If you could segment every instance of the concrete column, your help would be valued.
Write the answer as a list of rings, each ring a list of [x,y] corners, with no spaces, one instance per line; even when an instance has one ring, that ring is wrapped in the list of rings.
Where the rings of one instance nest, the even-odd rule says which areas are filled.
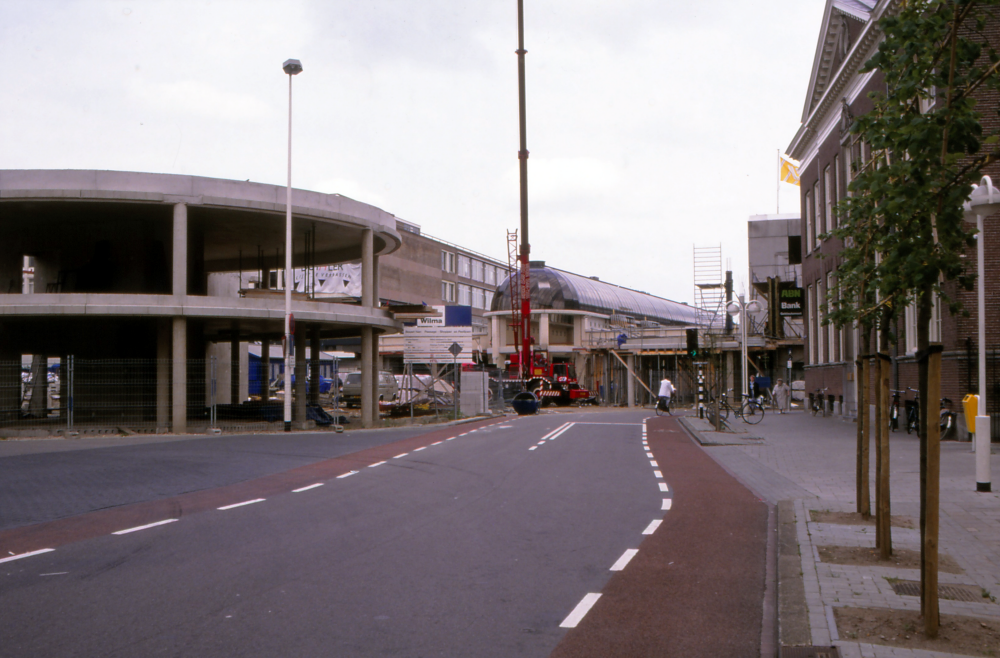
[[[374,332],[372,327],[364,326],[361,330],[361,418],[363,427],[370,427],[374,425],[376,416],[375,405],[375,400],[372,395],[373,381],[378,382],[373,371],[374,360],[373,355]]]
[[[539,349],[544,350],[548,350],[549,346],[549,315],[543,312],[538,314],[539,318]]]
[[[501,349],[505,344],[506,340],[506,327],[500,324],[501,316],[490,317],[491,323],[490,351],[492,360],[498,367],[503,368],[503,359]]]
[[[320,328],[317,323],[310,328],[310,355],[309,402],[314,405],[318,405],[320,401]]]
[[[43,418],[47,416],[47,391],[48,387],[47,378],[47,356],[35,354],[32,358],[31,370],[32,378],[31,396],[29,403],[29,413],[35,418]]]
[[[626,373],[627,383],[627,406],[632,409],[635,405],[635,388],[636,386],[635,379],[630,371]],[[634,372],[635,358],[632,353],[628,354],[626,359],[629,370]]]
[[[379,263],[379,256],[373,254],[372,261],[372,278],[373,306],[377,308],[380,307],[380,286]]]
[[[297,427],[303,428],[306,421],[307,390],[306,331],[306,326],[304,322],[297,322],[295,329],[294,378],[293,417]]]
[[[230,340],[230,404],[237,405],[242,401],[240,393],[240,351],[239,326],[237,322],[233,322]]]
[[[174,317],[172,325],[172,431],[177,434],[186,433],[187,429],[187,334],[186,317]]]
[[[10,347],[9,333],[5,333],[6,328],[0,325],[0,335],[7,340],[0,340],[0,427],[19,418],[19,408],[21,396],[21,368],[20,355],[15,348]]]
[[[188,228],[187,205],[183,203],[173,205],[173,239],[172,262],[172,294],[182,296],[187,295],[188,285]]]
[[[375,295],[374,254],[374,238],[372,229],[362,229],[362,306],[366,308],[372,308],[377,302]]]
[[[261,371],[260,375],[261,383],[261,399],[266,402],[269,398],[269,389],[271,365],[270,358],[270,340],[266,337],[261,340]]]
[[[157,342],[156,391],[156,427],[158,432],[169,430],[170,412],[170,377],[171,371],[170,360],[172,333],[170,321],[159,321],[158,326]]]

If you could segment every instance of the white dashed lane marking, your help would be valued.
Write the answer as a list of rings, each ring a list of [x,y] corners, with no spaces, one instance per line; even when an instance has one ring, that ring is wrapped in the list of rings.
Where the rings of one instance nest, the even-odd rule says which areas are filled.
[[[267,499],[261,498],[245,501],[238,503],[220,507],[217,508],[218,510],[223,511],[232,509],[253,504],[265,501]]]
[[[317,483],[310,485],[299,488],[292,491],[294,493],[298,493],[306,491],[317,488],[323,486],[323,483]]]
[[[561,628],[575,628],[594,605],[601,596],[601,593],[588,593],[565,619],[560,625]]]
[[[661,510],[670,510],[672,507],[672,499],[663,499],[662,504]]]
[[[342,479],[354,475],[358,473],[358,471],[353,471],[353,470],[349,472],[338,476],[337,475],[337,479]]]
[[[657,483],[659,484],[659,488],[661,492],[668,492],[669,488],[667,484],[662,482],[661,483]]]
[[[610,569],[612,571],[622,571],[636,554],[638,553],[638,549],[628,549],[614,564]]]
[[[662,522],[662,520],[653,520],[646,528],[642,533],[644,535],[652,535],[660,525]]]
[[[126,529],[114,532],[111,534],[118,535],[122,535],[171,523],[178,521],[178,519],[168,519],[136,527]]]
[[[50,548],[46,548],[7,557],[0,559],[0,563],[10,562],[13,561],[29,557],[54,551],[55,549]]]

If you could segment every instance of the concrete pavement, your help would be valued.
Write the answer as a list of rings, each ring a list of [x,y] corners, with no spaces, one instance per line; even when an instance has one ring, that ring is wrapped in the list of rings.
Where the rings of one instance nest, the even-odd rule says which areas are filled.
[[[683,420],[708,453],[765,501],[777,506],[779,567],[779,632],[781,645],[836,646],[843,657],[950,656],[954,654],[887,646],[839,637],[833,609],[841,606],[920,611],[920,597],[896,594],[891,585],[896,579],[920,581],[920,570],[888,566],[847,566],[820,561],[820,546],[858,546],[875,548],[874,527],[813,522],[813,511],[856,512],[855,464],[856,425],[841,419],[814,417],[799,410],[786,415],[768,414],[761,423],[728,439],[694,416]],[[1000,493],[1000,484],[994,484],[995,493],[976,493],[975,457],[969,443],[943,442],[941,450],[941,485],[940,554],[953,557],[964,574],[939,573],[940,585],[962,584],[980,587],[985,593],[973,602],[940,599],[940,614],[964,615],[1000,622],[1000,606],[988,595],[1000,595]],[[896,431],[890,438],[891,515],[913,519],[912,529],[892,527],[893,549],[919,550],[919,446],[916,436]],[[1000,476],[1000,458],[995,449],[991,461],[994,481]],[[874,507],[874,448],[873,444],[871,493]],[[993,647],[984,655],[1000,655],[1000,647]]]

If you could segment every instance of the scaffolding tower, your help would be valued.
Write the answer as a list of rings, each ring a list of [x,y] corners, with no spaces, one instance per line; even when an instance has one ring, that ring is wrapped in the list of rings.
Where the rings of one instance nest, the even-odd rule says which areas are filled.
[[[724,307],[725,297],[725,287],[722,269],[722,250],[721,244],[708,247],[693,246],[694,280],[694,298],[698,324],[714,332],[721,332],[724,328],[725,311]]]

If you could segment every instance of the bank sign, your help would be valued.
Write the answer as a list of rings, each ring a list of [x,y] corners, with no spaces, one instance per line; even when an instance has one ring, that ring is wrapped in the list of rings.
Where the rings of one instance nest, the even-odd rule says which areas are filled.
[[[779,314],[783,317],[803,316],[804,300],[804,294],[803,289],[799,287],[795,287],[793,283],[787,283],[782,282],[778,291],[779,301]]]

